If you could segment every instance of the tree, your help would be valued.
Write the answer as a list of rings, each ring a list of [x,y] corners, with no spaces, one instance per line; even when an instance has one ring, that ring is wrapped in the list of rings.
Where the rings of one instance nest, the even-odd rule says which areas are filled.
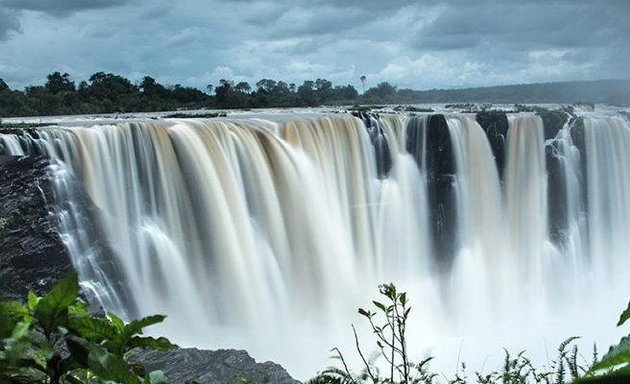
[[[0,80],[0,92],[7,90],[10,90],[9,86],[6,83],[1,77]]]
[[[235,90],[240,93],[248,93],[251,91],[251,87],[249,83],[245,82],[239,82],[239,83],[235,85]]]
[[[230,99],[232,98],[234,83],[231,81],[222,78],[219,82],[219,86],[215,87],[216,102],[219,107],[225,108],[230,106]]]
[[[365,93],[365,85],[367,78],[365,75],[363,75],[360,77],[360,81],[362,82],[363,89],[363,93]]]
[[[46,90],[53,94],[57,94],[64,91],[69,92],[74,92],[76,91],[74,82],[71,79],[68,73],[61,74],[60,72],[55,72],[47,76],[47,81],[45,85]]]
[[[269,79],[262,79],[256,83],[256,87],[258,88],[258,92],[263,92],[268,94],[272,93],[277,83],[275,80]]]
[[[370,88],[364,93],[364,97],[371,100],[378,102],[385,102],[392,101],[397,92],[397,88],[389,83],[387,82],[381,82],[375,87]]]
[[[314,82],[309,80],[303,82],[303,84],[298,87],[297,93],[299,98],[301,99],[304,106],[316,106],[317,104],[316,95],[314,91]]]
[[[332,98],[334,100],[342,101],[355,100],[359,97],[357,90],[353,86],[349,84],[345,86],[335,86]]]
[[[169,92],[165,87],[158,83],[153,77],[145,76],[140,84],[140,90],[144,95],[152,97],[167,97]]]

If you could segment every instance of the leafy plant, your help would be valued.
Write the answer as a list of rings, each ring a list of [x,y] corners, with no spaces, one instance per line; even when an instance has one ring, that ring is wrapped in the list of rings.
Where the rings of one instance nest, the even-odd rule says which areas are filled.
[[[379,285],[379,292],[385,298],[384,302],[373,301],[373,309],[359,308],[358,313],[367,319],[376,338],[376,343],[379,353],[375,359],[367,359],[360,345],[356,329],[352,326],[357,351],[363,363],[363,368],[359,374],[353,374],[349,368],[341,351],[337,348],[333,348],[337,358],[342,362],[343,369],[331,367],[325,370],[309,383],[314,384],[333,383],[344,384],[370,382],[374,384],[386,383],[425,384],[433,383],[436,376],[427,369],[432,358],[425,359],[419,363],[414,363],[410,361],[408,352],[406,335],[407,323],[411,310],[408,306],[408,300],[405,292],[398,292],[394,284]],[[377,358],[383,358],[387,363],[387,371],[383,377],[374,363]]]
[[[163,350],[177,347],[166,339],[140,336],[143,328],[163,321],[165,316],[151,316],[125,324],[121,319],[112,314],[102,317],[89,314],[84,303],[78,296],[79,287],[76,272],[57,283],[49,293],[40,298],[30,291],[26,303],[10,301],[0,303],[0,383],[45,383],[50,384],[69,383],[74,384],[112,382],[131,384],[156,384],[167,383],[160,371],[146,373],[142,365],[129,362],[130,351],[137,347]]]
[[[606,355],[603,356],[602,360],[594,364],[586,374],[585,379],[580,382],[598,383],[621,382],[626,383],[630,382],[630,335],[623,337],[617,345],[611,347]],[[630,301],[628,306],[621,315],[619,320],[616,326],[621,326],[630,319]]]

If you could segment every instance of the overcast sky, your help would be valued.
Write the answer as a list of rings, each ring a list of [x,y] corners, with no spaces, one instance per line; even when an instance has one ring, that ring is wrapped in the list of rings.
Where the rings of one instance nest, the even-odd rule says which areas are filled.
[[[360,76],[366,74],[368,87],[385,80],[401,87],[426,89],[583,79],[630,78],[630,0],[620,0],[300,0],[0,0],[0,75],[13,89],[44,82],[47,74],[54,71],[69,72],[78,82],[99,71],[121,74],[135,81],[148,74],[166,84],[184,84],[202,88],[223,78],[254,83],[263,77],[299,83],[307,79],[326,78],[337,84],[353,84],[360,90]]]

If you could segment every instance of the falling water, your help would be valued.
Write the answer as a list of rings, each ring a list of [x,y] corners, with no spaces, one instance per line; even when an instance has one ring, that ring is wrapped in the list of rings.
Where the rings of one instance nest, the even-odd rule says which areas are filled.
[[[473,114],[448,115],[356,117],[342,115],[297,117],[129,122],[88,126],[41,128],[31,132],[0,134],[0,154],[45,154],[52,158],[64,239],[85,286],[91,288],[105,307],[129,317],[152,313],[166,313],[170,317],[161,330],[182,344],[209,347],[246,347],[262,358],[274,358],[304,378],[325,364],[325,351],[345,336],[354,309],[374,295],[376,284],[392,280],[410,291],[418,310],[414,321],[427,344],[441,336],[465,337],[481,329],[498,332],[496,322],[509,321],[507,336],[519,325],[527,335],[556,315],[565,317],[571,304],[595,302],[598,294],[614,292],[614,303],[623,302],[630,286],[625,275],[630,263],[626,250],[630,243],[630,124],[620,117],[588,115],[570,119],[554,138],[546,140],[542,120],[534,114],[511,115],[502,159]],[[88,216],[83,199],[96,206]],[[309,356],[321,348],[321,357]]]

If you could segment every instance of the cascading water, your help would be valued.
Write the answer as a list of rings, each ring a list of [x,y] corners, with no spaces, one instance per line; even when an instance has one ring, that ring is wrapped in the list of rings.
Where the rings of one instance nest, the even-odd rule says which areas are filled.
[[[0,134],[0,154],[45,154],[54,159],[63,233],[84,285],[90,286],[108,309],[131,316],[165,312],[169,317],[161,331],[183,345],[207,347],[245,347],[261,358],[273,358],[304,378],[327,364],[325,352],[346,337],[353,310],[373,296],[378,283],[393,281],[409,291],[416,309],[413,323],[425,346],[435,343],[448,345],[493,332],[501,344],[518,343],[547,326],[557,339],[597,327],[610,328],[630,286],[625,275],[630,263],[626,250],[630,244],[630,125],[620,117],[588,115],[568,121],[555,137],[546,141],[542,119],[532,114],[510,115],[507,135],[498,132],[499,141],[492,141],[472,114],[408,116],[383,114],[379,117],[324,116],[136,122],[80,127],[43,127],[31,133]],[[101,213],[96,223],[111,250],[105,253],[92,246],[73,180],[79,180]],[[572,329],[568,320],[576,303],[598,313]],[[602,343],[610,342],[613,335],[596,333]],[[614,298],[612,303],[602,304],[597,295]],[[437,341],[444,336],[457,339]]]

